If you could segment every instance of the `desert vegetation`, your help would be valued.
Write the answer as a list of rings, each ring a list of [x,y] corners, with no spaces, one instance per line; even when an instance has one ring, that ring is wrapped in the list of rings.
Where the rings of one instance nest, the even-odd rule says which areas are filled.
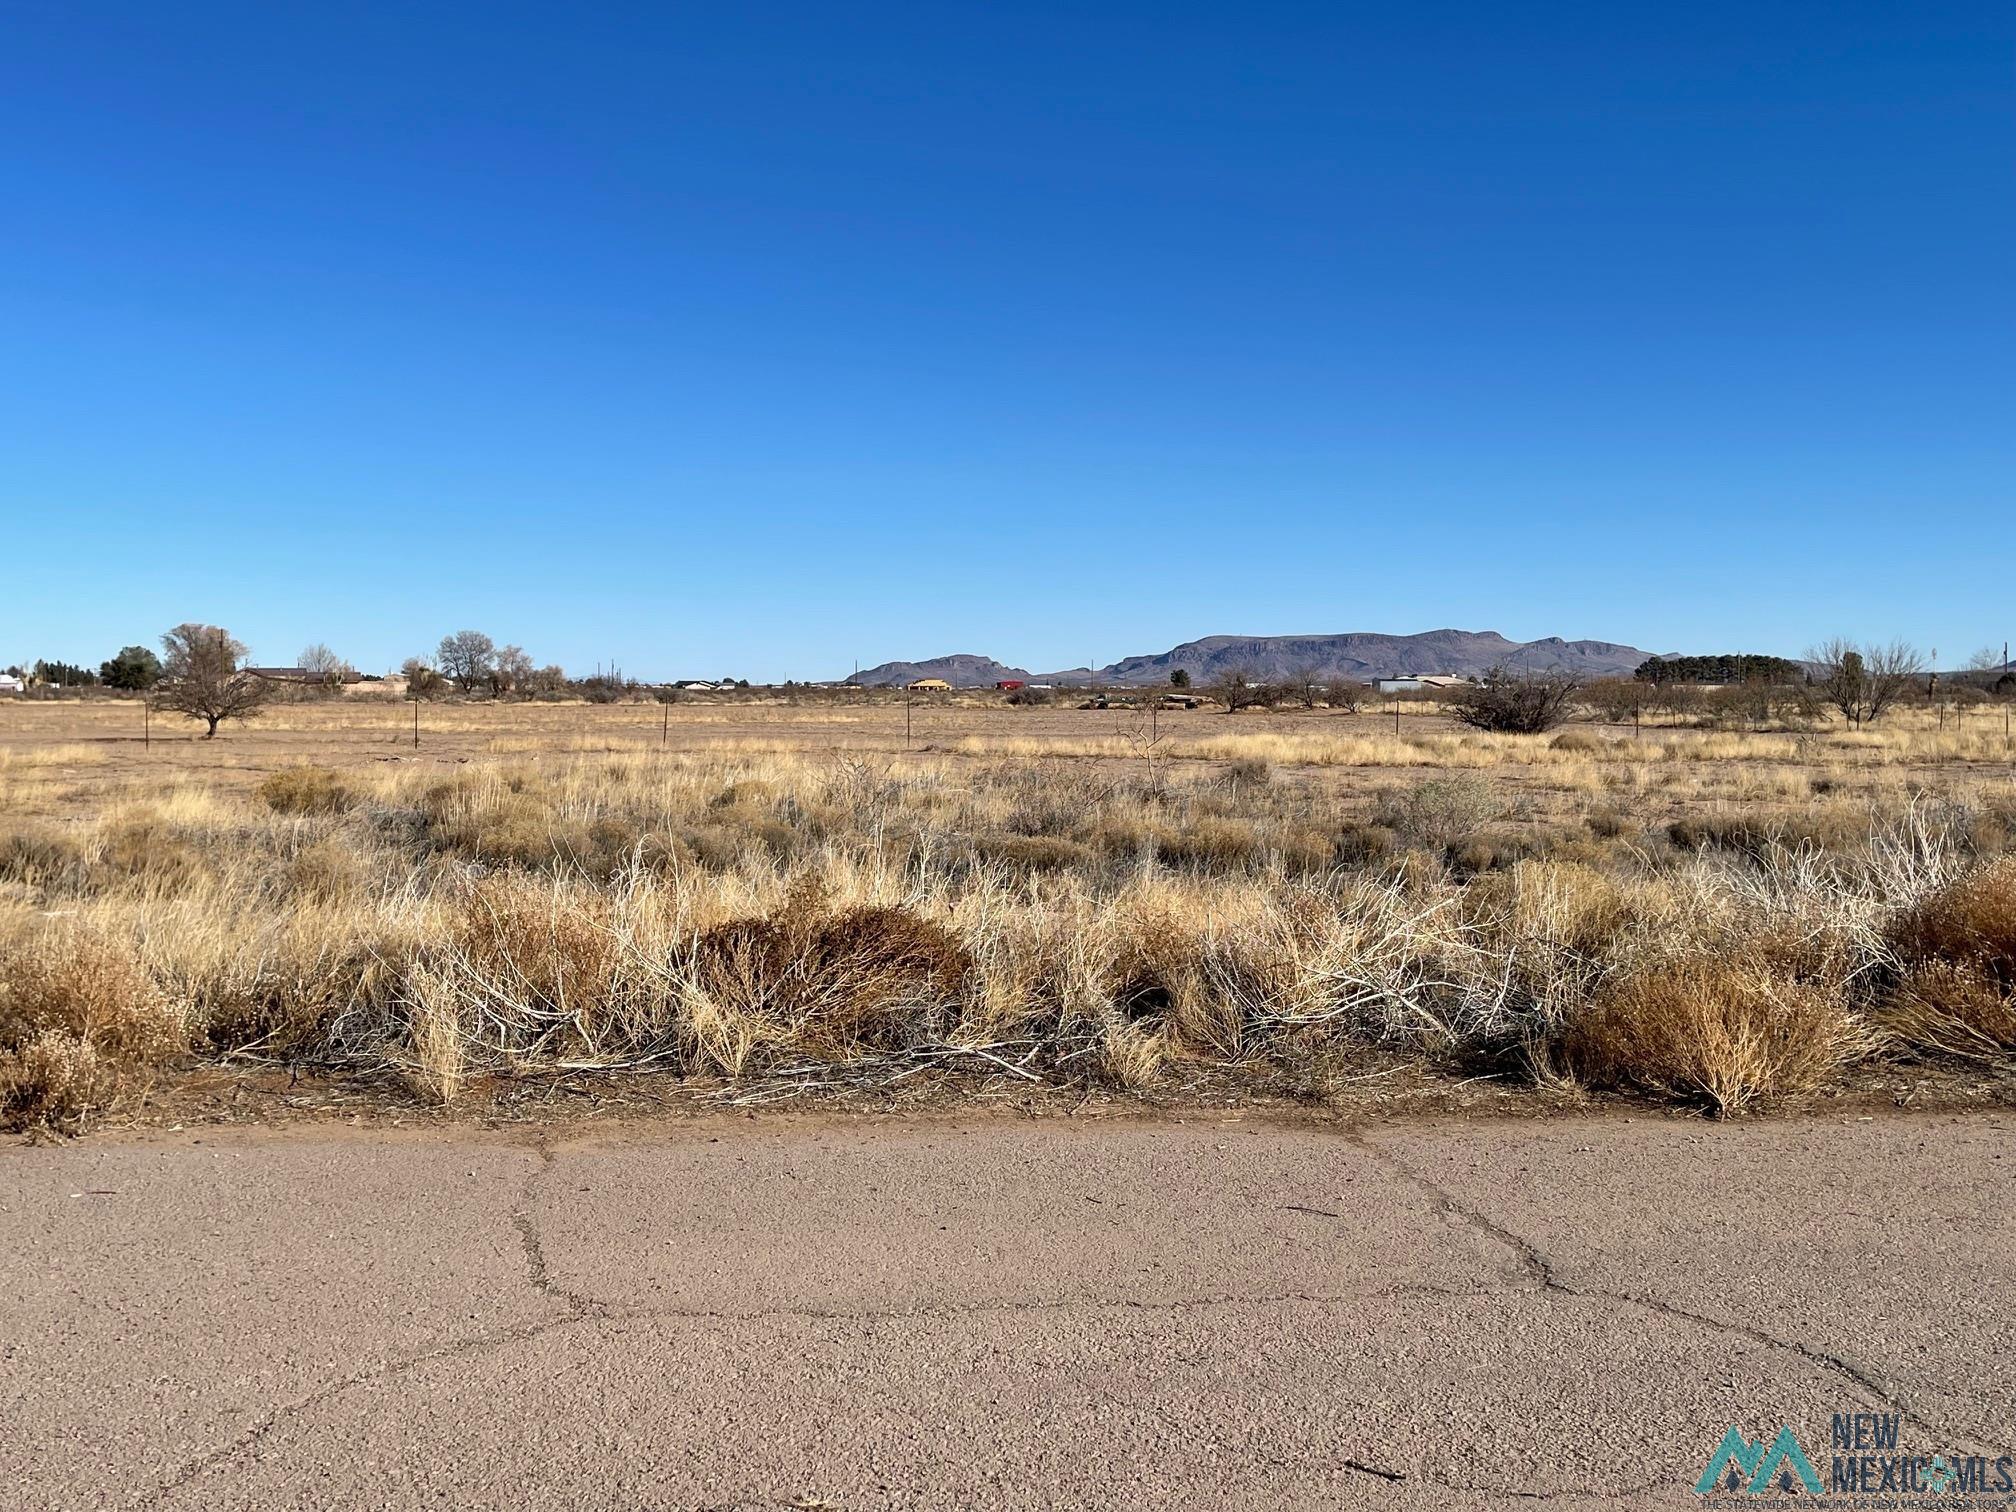
[[[1862,1066],[1911,1058],[1959,1068],[2006,1064],[2016,1040],[2016,803],[2000,730],[1946,731],[1906,720],[1802,734],[1670,729],[1634,739],[1582,723],[1545,735],[1491,735],[1420,717],[1399,737],[1342,714],[1289,725],[1168,715],[1153,753],[1110,713],[1000,708],[993,724],[951,718],[910,751],[901,710],[754,717],[710,709],[532,708],[511,735],[493,707],[430,710],[429,747],[403,750],[404,727],[326,703],[275,708],[231,739],[133,749],[81,722],[70,741],[25,739],[43,709],[10,711],[0,733],[0,1115],[13,1125],[79,1130],[182,1066],[223,1063],[355,1080],[433,1102],[467,1102],[526,1079],[655,1074],[704,1095],[756,1100],[851,1089],[1076,1085],[1172,1095],[1206,1077],[1322,1101],[1372,1058],[1559,1089],[1612,1088],[1726,1112],[1842,1082]]]

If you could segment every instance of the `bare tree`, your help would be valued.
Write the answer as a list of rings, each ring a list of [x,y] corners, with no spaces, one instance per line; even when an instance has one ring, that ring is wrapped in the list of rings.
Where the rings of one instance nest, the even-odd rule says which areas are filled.
[[[1287,695],[1305,709],[1313,710],[1318,704],[1322,690],[1322,682],[1319,669],[1312,664],[1300,664],[1290,672],[1285,682]]]
[[[251,718],[273,695],[276,685],[245,671],[246,648],[219,627],[185,622],[163,636],[162,675],[151,694],[156,707],[207,722],[205,739],[213,739],[222,720]]]
[[[311,683],[327,688],[337,688],[354,677],[354,667],[324,644],[318,642],[308,646],[299,653],[297,664],[307,675]]]
[[[1815,664],[1814,685],[1828,704],[1839,710],[1853,728],[1876,721],[1914,686],[1925,671],[1924,657],[1916,648],[1899,639],[1883,645],[1860,646],[1847,638],[1835,637],[1809,652],[1809,660]]]
[[[1214,696],[1225,705],[1228,714],[1236,713],[1245,708],[1263,705],[1266,693],[1247,668],[1230,668],[1223,672],[1212,690]]]
[[[1482,679],[1461,688],[1452,699],[1451,710],[1460,722],[1481,730],[1502,733],[1544,733],[1565,721],[1578,687],[1573,678],[1561,673],[1526,673],[1500,666],[1486,673]]]
[[[485,634],[472,630],[464,630],[444,637],[438,646],[436,659],[439,672],[452,681],[465,693],[476,692],[490,684],[496,656],[494,642]]]
[[[1355,714],[1360,710],[1369,691],[1364,684],[1353,679],[1342,677],[1332,677],[1325,682],[1322,692],[1322,701],[1332,708]]]
[[[498,696],[526,689],[535,671],[535,666],[530,656],[519,646],[507,645],[496,652],[490,675],[493,691]]]

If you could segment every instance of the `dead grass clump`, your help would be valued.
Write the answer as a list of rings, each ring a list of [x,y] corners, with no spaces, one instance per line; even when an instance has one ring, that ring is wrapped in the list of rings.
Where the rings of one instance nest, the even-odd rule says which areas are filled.
[[[1373,865],[1386,860],[1399,845],[1399,837],[1393,829],[1383,825],[1353,821],[1345,823],[1339,830],[1334,845],[1334,855],[1338,864],[1349,867]]]
[[[543,1029],[557,1025],[569,1029],[582,1044],[593,1043],[597,1020],[611,999],[621,949],[610,924],[609,896],[600,889],[572,888],[520,876],[501,876],[473,885],[450,924],[457,966],[476,996],[509,1019],[524,1039],[538,1039]]]
[[[103,868],[115,877],[133,878],[164,890],[184,888],[195,884],[210,867],[205,856],[164,819],[150,812],[142,811],[110,822],[101,830]]]
[[[1636,965],[1603,983],[1585,1009],[1570,1016],[1560,1040],[1561,1062],[1591,1085],[1635,1087],[1689,1100],[1704,1099],[1719,1115],[1739,1112],[1757,1100],[1813,1089],[1865,1047],[1865,1036],[1838,991],[1780,975],[1758,950],[1738,950],[1725,954],[1692,953]]]
[[[1474,771],[1455,771],[1426,780],[1402,793],[1388,795],[1376,819],[1412,844],[1443,851],[1459,845],[1501,814],[1504,806],[1487,778]]]
[[[1077,841],[1055,835],[1006,833],[976,835],[972,842],[976,855],[982,859],[1033,872],[1056,872],[1074,870],[1092,865],[1096,857],[1091,848]]]
[[[44,1128],[66,1135],[82,1134],[95,1125],[116,1099],[120,1079],[89,1041],[54,1030],[41,1033],[14,1049],[0,1049],[0,1127],[12,1129]]]
[[[1935,891],[1898,917],[1890,929],[1890,939],[1902,958],[1911,963],[1939,961],[1981,968],[2005,985],[2016,985],[2016,857],[2001,859]]]
[[[125,1078],[187,1051],[190,1043],[186,1014],[160,991],[130,946],[63,921],[19,932],[0,946],[0,1103],[11,1126],[41,1122],[73,1132],[102,1113]]]
[[[1549,749],[1556,752],[1587,754],[1601,753],[1607,749],[1607,742],[1593,732],[1580,729],[1569,729],[1556,734],[1548,743]]]
[[[292,815],[323,815],[345,812],[355,803],[355,794],[339,774],[327,769],[303,766],[286,768],[271,774],[258,785],[257,795],[273,812]]]
[[[50,1029],[85,1039],[116,1060],[151,1064],[187,1050],[187,1015],[161,992],[131,945],[94,932],[71,921],[61,920],[23,930],[0,947],[0,1044],[16,1044]]]
[[[1168,830],[1159,840],[1159,853],[1170,864],[1219,871],[1243,870],[1265,855],[1265,847],[1254,825],[1248,820],[1228,817],[1200,815]]]
[[[369,886],[373,871],[363,856],[339,839],[332,837],[320,840],[301,849],[286,866],[286,885],[289,893],[298,898],[321,905],[341,905],[363,894]]]
[[[772,915],[729,920],[704,932],[697,942],[692,965],[692,987],[703,1001],[700,1018],[710,1037],[733,1025],[732,1038],[753,1045],[772,1044],[843,1060],[865,1048],[893,1049],[942,1037],[956,1020],[975,967],[972,955],[948,928],[901,908],[870,904],[832,910],[802,890]]]
[[[47,825],[27,824],[0,835],[0,880],[14,881],[45,893],[74,892],[86,887],[91,868],[87,852],[74,836]]]
[[[2004,857],[1935,891],[1901,914],[1890,926],[1889,939],[1906,971],[1881,1014],[1885,1028],[1912,1048],[1981,1059],[2016,1049],[2016,857]]]
[[[1967,1059],[2000,1059],[2016,1047],[2016,993],[1980,970],[1944,961],[1920,965],[1906,974],[1882,1008],[1878,1022],[1895,1040],[1913,1049]]]

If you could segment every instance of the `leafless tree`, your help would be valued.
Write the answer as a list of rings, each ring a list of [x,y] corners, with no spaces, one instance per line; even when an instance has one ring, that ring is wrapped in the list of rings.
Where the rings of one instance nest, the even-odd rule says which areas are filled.
[[[507,645],[496,652],[490,675],[493,692],[500,697],[511,692],[525,690],[536,670],[531,657],[519,646]]]
[[[1230,668],[1221,674],[1212,691],[1214,697],[1224,704],[1228,714],[1234,714],[1247,707],[1261,706],[1265,702],[1266,692],[1247,668]]]
[[[327,688],[337,688],[354,677],[354,668],[325,644],[317,642],[300,651],[297,663],[313,684]]]
[[[489,636],[475,630],[464,630],[444,637],[438,647],[436,660],[440,674],[451,680],[465,693],[477,692],[490,685],[496,657],[495,645]]]
[[[1573,678],[1561,673],[1526,673],[1500,666],[1486,673],[1482,679],[1458,689],[1451,702],[1451,711],[1459,721],[1474,728],[1499,733],[1542,733],[1564,722],[1578,689]]]
[[[163,636],[162,675],[151,694],[156,707],[207,722],[205,739],[213,739],[222,720],[251,718],[274,694],[276,685],[245,671],[246,648],[219,627],[185,622]]]
[[[1860,646],[1847,638],[1835,637],[1810,652],[1808,660],[1815,664],[1814,684],[1818,692],[1855,727],[1874,722],[1909,692],[1925,672],[1925,658],[1916,648],[1899,639],[1884,645]]]
[[[1342,677],[1333,677],[1325,681],[1322,692],[1322,699],[1329,707],[1355,714],[1361,710],[1369,690],[1364,684],[1353,679]]]
[[[1305,709],[1313,710],[1321,699],[1322,681],[1319,669],[1312,664],[1301,664],[1292,670],[1285,681],[1285,688],[1288,696]]]

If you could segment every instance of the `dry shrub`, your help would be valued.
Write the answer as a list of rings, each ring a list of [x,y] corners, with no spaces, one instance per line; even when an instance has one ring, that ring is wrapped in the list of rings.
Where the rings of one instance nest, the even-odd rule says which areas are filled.
[[[134,878],[165,890],[194,885],[209,868],[206,858],[173,827],[158,816],[144,811],[108,823],[101,832],[103,865],[112,874]]]
[[[1361,866],[1379,863],[1389,857],[1399,844],[1399,838],[1394,830],[1382,824],[1346,822],[1339,830],[1334,847],[1335,860],[1342,866]]]
[[[1891,928],[1890,937],[1901,958],[1910,963],[1938,961],[1976,967],[2005,985],[2016,985],[2016,858],[2003,858],[1937,890],[1900,915]]]
[[[1459,845],[1500,815],[1504,807],[1487,778],[1473,771],[1456,771],[1423,781],[1404,793],[1388,796],[1377,819],[1412,844],[1439,850]]]
[[[741,1043],[783,1043],[818,1054],[844,1059],[862,1048],[889,1049],[942,1037],[956,1018],[974,970],[974,960],[960,940],[943,926],[895,906],[861,905],[834,910],[802,887],[774,914],[730,920],[706,930],[696,944],[692,969],[693,990],[703,1001],[694,1037],[703,1042],[724,1034]],[[702,1058],[721,1062],[701,1044]]]
[[[17,882],[46,892],[75,891],[86,885],[90,871],[88,856],[76,838],[49,825],[27,824],[0,835],[0,879]]]
[[[1548,743],[1549,749],[1558,752],[1585,754],[1602,753],[1607,747],[1606,741],[1590,730],[1570,729],[1555,735]]]
[[[1892,923],[1888,937],[1906,971],[1884,1008],[1883,1023],[1892,1034],[1915,1048],[1972,1058],[1990,1058],[2016,1047],[2016,857],[2005,857],[1926,896]]]
[[[45,1128],[61,1134],[81,1134],[93,1126],[116,1099],[119,1078],[89,1041],[53,1029],[38,1034],[17,1048],[0,1050],[0,1128]]]
[[[1898,1041],[1915,1049],[1970,1059],[1998,1059],[2016,1047],[2016,993],[1977,969],[1945,962],[1931,962],[1908,972],[1884,1005],[1880,1017],[1881,1026]]]
[[[292,815],[319,815],[341,813],[352,807],[356,800],[351,788],[336,772],[327,769],[304,766],[286,768],[271,774],[258,785],[257,795],[273,812]]]
[[[91,931],[65,919],[22,931],[0,947],[0,1045],[16,1045],[46,1031],[59,1031],[87,1041],[117,1061],[150,1065],[188,1049],[187,1014],[162,993],[130,944]]]
[[[301,849],[287,866],[286,877],[288,890],[296,896],[313,903],[339,905],[361,894],[368,888],[372,873],[366,859],[350,846],[332,836]]]
[[[1272,843],[1273,853],[1282,869],[1292,875],[1304,874],[1328,870],[1335,863],[1335,845],[1331,837],[1320,830],[1297,827],[1276,836]]]
[[[458,966],[479,995],[496,1008],[537,1019],[552,1014],[571,1020],[584,1041],[593,1038],[593,1021],[611,1000],[620,964],[620,945],[610,923],[609,895],[599,890],[575,889],[518,876],[500,876],[473,886],[449,926]]]
[[[73,1133],[101,1115],[126,1077],[188,1050],[189,1032],[185,1013],[159,990],[130,945],[88,931],[65,920],[21,931],[0,946],[0,1112],[14,1126],[42,1123]]]
[[[1864,1035],[1837,989],[1783,975],[1763,948],[1720,954],[1695,953],[1638,964],[1605,982],[1585,1009],[1570,1016],[1560,1042],[1562,1062],[1576,1075],[1596,1086],[1633,1086],[1688,1099],[1706,1099],[1719,1114],[1738,1112],[1757,1099],[1813,1089],[1865,1047]]]
[[[1164,834],[1159,841],[1160,856],[1168,863],[1210,870],[1231,871],[1245,869],[1264,856],[1265,847],[1253,824],[1245,819],[1204,815],[1196,817]]]
[[[455,984],[426,963],[420,963],[408,977],[407,1011],[411,1058],[404,1070],[410,1085],[421,1098],[446,1106],[458,1099],[466,1078],[465,1040],[461,1014],[462,998]]]
[[[1072,870],[1088,866],[1094,862],[1095,855],[1091,848],[1079,842],[1059,836],[1038,833],[979,834],[972,842],[976,855],[986,861],[1000,863],[1023,870],[1049,872]]]

